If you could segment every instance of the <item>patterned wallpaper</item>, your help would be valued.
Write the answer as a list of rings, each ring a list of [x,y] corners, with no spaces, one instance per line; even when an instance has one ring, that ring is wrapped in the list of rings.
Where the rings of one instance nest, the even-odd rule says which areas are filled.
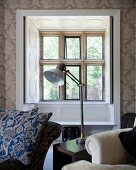
[[[136,111],[136,11],[135,14],[135,22],[134,20],[135,24],[135,113]],[[135,2],[135,10],[136,8],[136,0]]]
[[[16,99],[16,88],[15,84],[16,80],[16,10],[19,9],[121,9],[121,112],[125,113],[126,112],[135,112],[135,98],[136,88],[135,75],[136,71],[135,70],[136,50],[135,46],[136,42],[136,18],[135,0],[5,0],[5,70],[6,78],[5,83],[2,84],[6,86],[6,107],[8,108],[15,107]],[[4,42],[0,39],[0,45]],[[0,106],[4,106],[4,104],[0,102]],[[2,58],[3,54],[0,54],[0,58]],[[1,18],[3,18],[2,15],[1,13]],[[1,87],[0,85],[0,90],[2,90]]]
[[[0,3],[0,107],[5,108],[5,103],[6,105],[5,100],[6,102],[5,97],[6,96],[5,89],[5,40],[4,36],[5,32],[4,27],[4,0],[1,0]]]

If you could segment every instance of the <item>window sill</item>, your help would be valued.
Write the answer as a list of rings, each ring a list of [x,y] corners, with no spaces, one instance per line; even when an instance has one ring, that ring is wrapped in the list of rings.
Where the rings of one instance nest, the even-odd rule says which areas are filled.
[[[39,105],[51,105],[54,104],[52,105],[57,104],[55,105],[64,104],[80,104],[80,101],[66,101],[62,100],[64,101],[41,101],[36,104]],[[93,104],[110,104],[108,103],[103,101],[99,102],[101,101],[98,102],[94,101],[85,101],[83,103],[86,105],[90,104],[88,105]]]
[[[93,125],[96,126],[94,125],[99,125],[102,126],[100,125],[105,126],[115,126],[115,123],[113,122],[86,122],[85,120],[84,124],[85,126],[88,125]],[[63,125],[79,125],[80,127],[81,123],[82,122],[70,122],[60,121],[56,121],[60,124]]]

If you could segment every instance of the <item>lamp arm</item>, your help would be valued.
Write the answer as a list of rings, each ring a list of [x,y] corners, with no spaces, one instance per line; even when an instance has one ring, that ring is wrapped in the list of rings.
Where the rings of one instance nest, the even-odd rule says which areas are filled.
[[[68,69],[67,71],[66,69],[65,74],[69,77],[79,86],[83,86],[83,84],[71,73]]]

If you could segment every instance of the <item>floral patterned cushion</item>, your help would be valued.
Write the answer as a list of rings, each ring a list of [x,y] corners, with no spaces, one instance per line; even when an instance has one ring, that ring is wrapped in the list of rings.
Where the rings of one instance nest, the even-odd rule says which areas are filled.
[[[38,141],[38,140],[40,133],[41,130],[48,121],[52,114],[53,113],[39,113],[35,114],[35,112],[31,111],[28,112],[15,110],[7,116],[2,123],[1,143],[1,147],[2,145],[4,149],[0,151],[3,157],[7,157],[7,155],[15,159],[19,160],[26,165],[30,162],[34,151],[36,148]]]
[[[8,115],[14,115],[15,114],[17,110],[13,109],[1,109],[0,107],[0,119],[1,123]],[[33,115],[37,114],[38,110],[38,108],[35,108],[29,111],[25,111],[27,112],[31,115]]]
[[[2,125],[2,121],[4,121],[4,120],[8,115],[12,115],[16,113],[14,112],[18,110],[12,109],[1,109],[0,107],[0,135],[1,133]],[[26,112],[30,112],[31,115],[37,114],[38,110],[38,108],[35,108],[29,111]]]
[[[0,109],[0,120],[2,121],[3,118],[7,117],[8,113],[9,115],[11,111],[7,109]]]
[[[15,110],[13,108],[12,110],[4,109],[0,108],[0,163],[4,161],[9,159],[10,157],[11,156],[7,155],[6,154],[3,147],[3,139],[1,134],[2,130],[2,123],[4,119],[7,119],[5,118]]]
[[[2,137],[0,133],[0,163],[1,163],[11,158],[10,157],[10,156],[6,154],[5,150],[4,152]]]

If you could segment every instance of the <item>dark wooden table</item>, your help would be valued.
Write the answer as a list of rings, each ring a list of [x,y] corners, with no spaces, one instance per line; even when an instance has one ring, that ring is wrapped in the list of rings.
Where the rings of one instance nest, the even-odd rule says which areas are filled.
[[[53,145],[53,170],[61,170],[62,167],[67,164],[80,160],[87,160],[91,162],[91,155],[89,155],[85,149],[85,145],[83,144],[78,144],[76,143],[76,139],[72,140],[70,140],[66,142],[61,143]]]

